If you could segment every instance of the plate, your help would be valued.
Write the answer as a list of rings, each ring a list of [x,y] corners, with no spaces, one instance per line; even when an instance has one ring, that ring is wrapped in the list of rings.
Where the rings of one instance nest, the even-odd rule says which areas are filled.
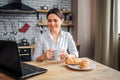
[[[96,66],[96,64],[95,63],[91,63],[87,68],[81,69],[80,66],[81,65],[67,65],[69,68],[77,70],[90,70],[94,69]]]

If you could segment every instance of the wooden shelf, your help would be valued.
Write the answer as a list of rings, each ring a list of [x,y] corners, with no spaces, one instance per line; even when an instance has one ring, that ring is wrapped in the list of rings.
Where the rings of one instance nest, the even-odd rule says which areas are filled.
[[[71,13],[71,11],[62,11],[62,13],[67,14]]]
[[[47,10],[38,10],[35,12],[47,13],[49,11]]]
[[[73,27],[75,25],[73,24],[67,24],[63,23],[62,26],[69,26]]]
[[[66,27],[70,26],[73,27],[75,25],[71,24],[67,24],[63,23],[62,26]],[[41,26],[47,26],[47,24],[43,24],[39,23],[36,25]]]
[[[47,10],[38,10],[35,12],[43,13],[47,13],[49,11]],[[69,10],[67,11],[62,11],[62,13],[67,14],[71,13],[71,11]]]

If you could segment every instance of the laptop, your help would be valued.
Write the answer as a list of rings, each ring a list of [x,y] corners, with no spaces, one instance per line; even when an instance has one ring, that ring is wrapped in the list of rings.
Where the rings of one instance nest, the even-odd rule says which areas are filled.
[[[14,41],[10,41],[0,40],[0,71],[18,80],[19,79],[25,79],[35,75],[47,72],[47,69],[40,67],[35,66],[25,63],[21,62],[20,59],[19,55],[18,46],[16,42]]]

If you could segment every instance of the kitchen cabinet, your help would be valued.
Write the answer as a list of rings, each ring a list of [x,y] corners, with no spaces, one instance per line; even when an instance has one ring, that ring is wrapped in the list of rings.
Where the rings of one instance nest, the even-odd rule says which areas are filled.
[[[29,46],[18,46],[19,50],[19,52],[20,58],[22,62],[31,61],[32,59],[31,60],[34,50],[34,45],[33,44]]]
[[[24,62],[29,61],[31,61],[31,48],[26,48],[22,49],[19,49],[19,53],[20,59],[22,62],[26,61]]]

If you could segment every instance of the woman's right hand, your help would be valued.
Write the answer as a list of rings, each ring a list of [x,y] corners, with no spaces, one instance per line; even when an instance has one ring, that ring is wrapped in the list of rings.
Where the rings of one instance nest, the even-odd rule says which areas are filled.
[[[48,50],[43,54],[40,56],[38,56],[36,61],[40,61],[41,62],[45,60],[53,57],[54,56],[53,53],[53,49],[50,49]]]
[[[53,57],[54,56],[53,51],[53,49],[49,49],[47,50],[46,50],[45,54],[47,59],[49,59]]]

